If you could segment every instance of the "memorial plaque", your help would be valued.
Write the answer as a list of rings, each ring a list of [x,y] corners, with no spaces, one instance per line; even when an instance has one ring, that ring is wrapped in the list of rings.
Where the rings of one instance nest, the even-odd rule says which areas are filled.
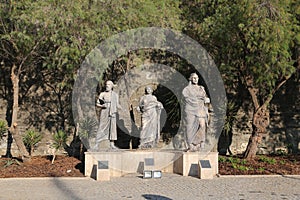
[[[200,160],[201,169],[202,168],[211,168],[210,161],[208,160]]]
[[[154,158],[145,158],[145,166],[154,166]]]
[[[108,161],[98,161],[98,169],[108,169]]]

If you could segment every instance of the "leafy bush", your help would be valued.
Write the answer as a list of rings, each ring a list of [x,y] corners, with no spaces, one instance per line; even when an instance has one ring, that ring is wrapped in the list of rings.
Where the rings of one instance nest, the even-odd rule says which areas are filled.
[[[24,137],[23,135],[23,140],[24,144],[27,148],[29,151],[30,156],[32,153],[33,151],[34,153],[34,148],[37,143],[41,141],[42,137],[42,135],[40,133],[33,130],[28,130],[27,132],[26,130]]]

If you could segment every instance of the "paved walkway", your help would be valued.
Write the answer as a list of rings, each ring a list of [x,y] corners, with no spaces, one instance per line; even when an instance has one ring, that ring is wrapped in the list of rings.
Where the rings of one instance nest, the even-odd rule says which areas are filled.
[[[176,200],[209,199],[233,199],[242,200],[253,199],[257,200],[266,199],[296,199],[300,200],[300,176],[254,176],[248,177],[240,176],[236,177],[232,176],[227,176],[217,177],[211,180],[204,180],[192,177],[184,177],[174,174],[163,174],[162,179],[142,179],[138,174],[133,174],[118,178],[113,178],[109,181],[101,182],[88,178],[16,178],[0,179],[0,199],[7,200],[43,199],[47,200],[68,199],[72,200],[79,199],[87,200],[92,199],[112,199],[116,200],[121,199],[157,199],[168,200],[172,199]]]

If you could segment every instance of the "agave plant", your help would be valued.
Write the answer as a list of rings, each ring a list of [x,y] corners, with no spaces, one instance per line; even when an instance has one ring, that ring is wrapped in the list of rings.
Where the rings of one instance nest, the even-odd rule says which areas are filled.
[[[33,151],[34,153],[34,148],[37,143],[41,141],[42,137],[42,135],[40,133],[33,130],[30,130],[26,131],[24,136],[23,137],[23,141],[25,145],[29,151],[29,154],[31,155]]]

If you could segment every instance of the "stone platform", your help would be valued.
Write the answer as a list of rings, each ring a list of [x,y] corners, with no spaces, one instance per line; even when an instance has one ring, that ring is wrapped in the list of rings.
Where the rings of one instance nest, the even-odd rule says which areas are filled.
[[[163,172],[179,174],[185,176],[199,176],[199,160],[208,160],[210,163],[213,175],[218,174],[218,152],[203,153],[201,152],[186,152],[174,150],[120,150],[106,150],[98,152],[85,152],[85,176],[89,177],[96,178],[97,170],[102,163],[106,164],[111,177],[120,177],[129,174],[134,173],[138,173],[142,174],[144,170],[159,170]]]

